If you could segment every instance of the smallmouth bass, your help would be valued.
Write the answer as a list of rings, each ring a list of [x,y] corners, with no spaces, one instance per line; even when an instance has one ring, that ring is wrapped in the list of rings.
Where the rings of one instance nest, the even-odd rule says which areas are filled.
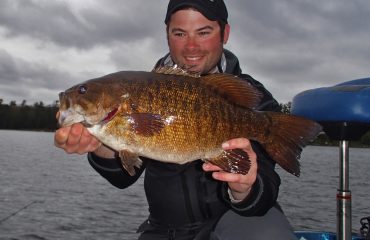
[[[131,176],[135,174],[135,167],[139,168],[141,164],[140,156],[164,162],[183,164],[200,159],[210,162],[229,172],[246,174],[251,166],[247,155],[242,151],[237,149],[224,151],[221,147],[222,142],[235,138],[243,137],[259,142],[264,148],[271,158],[287,171],[299,177],[300,171],[298,160],[303,147],[313,140],[321,130],[321,125],[304,118],[276,112],[265,112],[255,110],[263,95],[248,82],[229,74],[211,74],[203,76],[197,76],[189,73],[179,68],[161,67],[152,72],[136,71],[122,71],[86,81],[76,85],[59,94],[60,102],[59,116],[58,121],[60,126],[68,126],[74,123],[83,123],[92,135],[96,136],[102,143],[119,152],[119,156],[123,166]]]

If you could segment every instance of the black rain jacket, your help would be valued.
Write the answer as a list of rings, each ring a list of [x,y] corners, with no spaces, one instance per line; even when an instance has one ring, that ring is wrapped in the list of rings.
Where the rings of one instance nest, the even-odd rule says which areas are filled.
[[[88,154],[88,159],[92,167],[102,176],[115,186],[124,189],[135,183],[145,170],[144,181],[144,185],[150,213],[148,220],[152,225],[159,226],[166,228],[180,228],[199,224],[211,219],[217,219],[228,210],[230,209],[241,215],[250,216],[263,215],[272,207],[276,204],[280,182],[280,178],[275,171],[275,163],[267,154],[257,142],[252,142],[253,148],[257,155],[258,167],[258,176],[250,194],[242,201],[236,204],[231,203],[230,199],[227,192],[227,184],[213,179],[211,173],[203,172],[202,167],[203,162],[199,160],[182,165],[154,161],[146,158],[142,158],[143,164],[135,176],[131,176],[123,169],[119,160],[115,159],[103,159],[91,153]],[[258,110],[265,111],[280,111],[280,106],[270,93],[265,89],[263,85],[248,75],[242,73],[240,68],[238,59],[228,50],[224,50],[224,54],[226,59],[226,72],[236,75],[248,81],[261,91],[264,95]],[[160,66],[168,55],[158,61],[156,66]]]

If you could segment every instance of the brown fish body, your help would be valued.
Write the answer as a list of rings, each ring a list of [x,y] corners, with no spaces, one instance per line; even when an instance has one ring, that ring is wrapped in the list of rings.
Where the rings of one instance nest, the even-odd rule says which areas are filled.
[[[315,137],[320,129],[319,125],[308,120],[279,113],[267,112],[260,112],[253,109],[259,102],[261,95],[255,88],[245,81],[227,74],[215,74],[199,77],[184,75],[177,72],[169,74],[166,69],[158,72],[119,72],[85,82],[69,89],[60,95],[60,125],[69,125],[76,122],[83,122],[88,127],[89,131],[105,144],[120,152],[123,165],[130,173],[134,175],[134,166],[138,167],[140,163],[138,156],[142,156],[161,161],[181,164],[198,159],[208,160],[228,171],[246,173],[249,167],[249,163],[242,154],[234,151],[223,151],[221,147],[222,142],[233,138],[244,137],[260,142],[273,159],[288,171],[294,174],[299,174],[299,167],[297,159],[302,147]]]

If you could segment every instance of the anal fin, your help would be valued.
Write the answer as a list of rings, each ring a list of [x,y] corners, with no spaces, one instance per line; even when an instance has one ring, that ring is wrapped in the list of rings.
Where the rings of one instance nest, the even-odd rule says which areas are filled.
[[[238,149],[233,149],[231,150],[225,150],[218,156],[214,158],[204,159],[202,159],[206,162],[209,162],[219,167],[223,170],[227,172],[242,174],[247,174],[250,168],[251,164],[251,163],[247,154],[245,151]]]
[[[137,154],[131,152],[126,150],[123,150],[119,152],[119,155],[122,165],[127,172],[128,172],[130,176],[134,176],[136,172],[135,167],[138,168],[140,168],[142,164],[142,161]]]

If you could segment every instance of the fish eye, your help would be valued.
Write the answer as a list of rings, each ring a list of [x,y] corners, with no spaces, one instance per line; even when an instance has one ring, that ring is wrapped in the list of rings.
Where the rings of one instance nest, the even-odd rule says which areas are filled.
[[[88,88],[86,88],[88,87],[84,85],[80,85],[78,88],[78,93],[81,94],[85,94],[86,93]]]

